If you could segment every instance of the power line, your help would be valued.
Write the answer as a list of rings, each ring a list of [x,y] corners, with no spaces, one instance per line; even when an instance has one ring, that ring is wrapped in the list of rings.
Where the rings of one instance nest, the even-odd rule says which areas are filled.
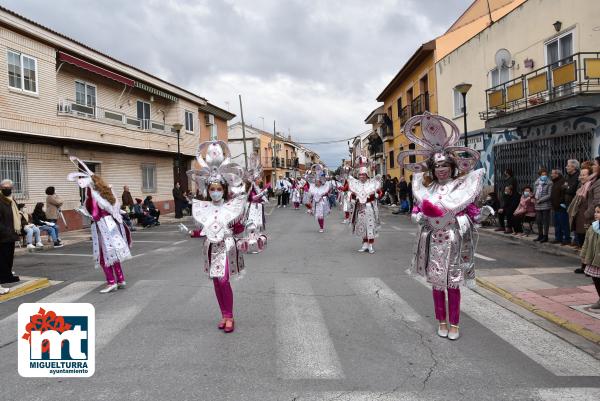
[[[298,144],[305,145],[324,144],[329,144],[336,143],[347,142],[348,140],[352,140],[358,136],[353,136],[348,138],[336,140],[332,140],[315,142],[295,142]]]

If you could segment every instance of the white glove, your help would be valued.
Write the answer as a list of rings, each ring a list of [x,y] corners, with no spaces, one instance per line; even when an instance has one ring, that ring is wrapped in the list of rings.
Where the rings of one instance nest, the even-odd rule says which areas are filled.
[[[180,232],[187,234],[189,234],[191,232],[184,224],[180,223],[178,226]]]
[[[424,225],[426,221],[426,220],[423,213],[421,212],[417,212],[419,213],[413,213],[411,216],[411,220],[415,223],[420,225]]]

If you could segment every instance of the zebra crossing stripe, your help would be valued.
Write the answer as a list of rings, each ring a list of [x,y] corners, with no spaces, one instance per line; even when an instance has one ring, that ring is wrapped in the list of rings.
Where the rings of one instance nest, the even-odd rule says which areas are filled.
[[[112,341],[120,331],[124,329],[150,302],[156,295],[156,281],[148,280],[140,280],[129,288],[122,291],[127,291],[129,297],[135,297],[135,302],[123,307],[123,300],[114,298],[113,302],[118,304],[118,308],[107,307],[105,304],[101,312],[96,311],[96,331],[97,335],[96,342],[96,353]]]
[[[99,281],[76,281],[35,302],[44,303],[66,303],[73,302],[81,298],[94,289],[103,283]],[[0,320],[0,347],[13,342],[17,341],[17,313],[14,313]]]
[[[344,375],[336,352],[319,305],[309,282],[301,279],[278,279],[275,284],[276,293],[275,297],[277,322],[277,361],[278,375],[284,379],[343,379]]]
[[[466,313],[472,318],[537,363],[556,376],[600,376],[600,365],[594,357],[575,347],[551,333],[524,319],[471,290],[461,287],[461,311]],[[421,276],[412,276],[419,282],[425,286],[430,287]]]
[[[421,316],[403,299],[392,290],[382,281],[379,278],[372,277],[368,278],[354,278],[346,280],[348,284],[357,295],[364,296],[363,300],[375,315],[385,317],[384,320],[394,320],[399,318],[409,322],[419,322],[423,320]]]

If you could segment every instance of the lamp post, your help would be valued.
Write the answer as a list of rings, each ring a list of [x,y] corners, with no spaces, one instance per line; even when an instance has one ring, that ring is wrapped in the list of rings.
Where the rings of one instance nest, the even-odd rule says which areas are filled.
[[[176,182],[180,180],[180,160],[181,156],[180,149],[180,131],[183,126],[181,123],[175,123],[171,126],[176,130],[177,136],[177,149],[176,170],[177,180]]]
[[[465,147],[468,147],[467,124],[467,115],[466,98],[467,92],[471,89],[472,85],[468,83],[462,83],[457,85],[456,85],[454,89],[462,95],[463,103],[463,110],[464,132],[464,137]]]

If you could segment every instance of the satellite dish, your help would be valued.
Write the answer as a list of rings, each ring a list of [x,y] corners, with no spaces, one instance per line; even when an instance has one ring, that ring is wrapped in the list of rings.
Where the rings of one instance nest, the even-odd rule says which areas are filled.
[[[497,51],[495,55],[495,62],[498,69],[505,68],[512,66],[512,60],[510,52],[506,49],[502,48]]]

